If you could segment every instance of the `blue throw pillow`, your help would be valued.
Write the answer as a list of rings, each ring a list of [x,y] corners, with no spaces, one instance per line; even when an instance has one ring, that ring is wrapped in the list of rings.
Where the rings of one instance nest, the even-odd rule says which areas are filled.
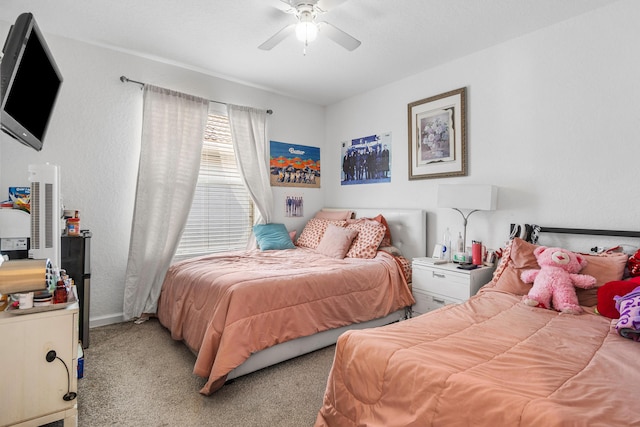
[[[272,223],[270,224],[258,224],[253,227],[253,231],[259,247],[261,251],[284,249],[295,249],[296,247],[293,243],[289,234],[284,224],[276,223]]]

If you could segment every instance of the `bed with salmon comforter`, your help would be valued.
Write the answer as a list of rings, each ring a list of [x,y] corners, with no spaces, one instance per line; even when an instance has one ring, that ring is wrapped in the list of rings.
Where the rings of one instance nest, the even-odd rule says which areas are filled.
[[[299,246],[294,249],[241,251],[213,254],[183,261],[172,265],[166,275],[158,304],[158,316],[160,323],[170,331],[173,339],[183,341],[197,356],[193,373],[208,380],[200,392],[207,395],[221,388],[232,372],[243,365],[249,358],[280,344],[353,325],[360,325],[373,319],[385,319],[390,315],[404,316],[405,308],[410,307],[414,301],[398,254],[388,250],[375,250],[373,258],[344,257],[340,258],[329,257],[311,248]],[[415,210],[409,214],[420,224],[425,222],[424,212]],[[394,244],[408,243],[398,231]],[[391,212],[387,212],[391,228],[397,217]],[[321,348],[313,345],[297,354]],[[424,236],[423,226],[416,232]],[[335,344],[336,334],[332,341],[323,345]],[[398,320],[402,317],[394,317],[388,322]],[[286,360],[278,355],[276,361]],[[410,253],[411,244],[405,247]]]
[[[529,286],[519,280],[519,272],[536,266],[532,253],[535,246],[516,238],[508,247],[492,281],[463,304],[447,306],[397,324],[361,331],[349,331],[339,338],[323,404],[316,421],[316,426],[621,426],[640,425],[640,413],[634,405],[640,379],[640,343],[623,337],[615,331],[616,320],[594,313],[597,302],[596,290],[578,293],[584,312],[578,315],[562,314],[552,310],[527,306],[521,301]],[[592,256],[586,273],[595,276],[599,286],[622,278],[627,257],[623,254],[612,254],[605,256]]]

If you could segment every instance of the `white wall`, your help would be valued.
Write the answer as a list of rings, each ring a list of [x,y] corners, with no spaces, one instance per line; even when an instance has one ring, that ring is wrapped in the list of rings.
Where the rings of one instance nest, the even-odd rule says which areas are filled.
[[[273,189],[277,220],[301,231],[304,219],[283,218],[284,197],[288,194],[303,194],[307,217],[323,206],[366,207],[388,206],[420,208],[428,210],[428,246],[435,244],[446,227],[461,230],[461,217],[455,212],[435,207],[438,183],[491,183],[500,187],[499,210],[493,213],[476,213],[470,218],[468,239],[478,239],[495,248],[505,240],[509,222],[530,222],[550,226],[572,226],[590,228],[638,229],[640,204],[635,197],[640,146],[637,142],[640,116],[636,102],[640,97],[640,62],[636,45],[640,32],[636,24],[640,11],[640,2],[626,0],[344,101],[327,109],[174,66],[48,35],[47,39],[66,80],[43,149],[40,154],[0,135],[0,195],[8,186],[27,185],[27,164],[50,162],[61,166],[64,205],[81,211],[82,227],[93,230],[92,255],[91,327],[121,320],[124,281],[135,190],[141,126],[142,94],[137,85],[120,83],[120,75],[207,98],[275,110],[269,121],[271,140],[321,147],[322,189]],[[467,119],[469,173],[466,177],[408,181],[407,158],[407,103],[463,86],[468,88]],[[341,187],[340,182],[340,141],[387,131],[392,131],[392,183]],[[0,22],[0,38],[5,38],[9,25]]]
[[[141,132],[142,92],[137,84],[122,84],[118,78],[123,74],[130,78],[215,100],[273,110],[274,114],[268,118],[271,139],[319,147],[324,143],[324,108],[174,66],[50,35],[44,33],[65,80],[42,151],[37,152],[18,143],[3,133],[0,137],[0,196],[10,186],[29,186],[27,165],[47,162],[59,165],[61,170],[61,190],[65,207],[80,210],[81,227],[92,230],[92,268],[90,324],[94,326],[121,321],[125,274],[136,184]],[[302,231],[303,219],[284,218],[284,199],[289,192],[281,188],[274,188],[275,220]],[[321,189],[296,189],[296,193],[304,196],[306,212],[314,212],[322,206]],[[5,39],[9,25],[0,22],[0,38]]]
[[[428,248],[439,241],[446,227],[451,227],[454,235],[462,228],[462,217],[453,210],[436,208],[437,184],[446,183],[496,184],[500,189],[498,210],[492,213],[475,213],[469,220],[467,240],[480,239],[489,247],[498,247],[507,239],[510,222],[534,223],[547,226],[637,230],[640,223],[640,200],[635,196],[638,173],[640,112],[637,101],[640,97],[640,57],[638,53],[640,1],[626,0],[463,58],[327,107],[325,152],[330,159],[323,164],[326,203],[336,206],[374,207],[381,205],[427,209],[428,213]],[[407,103],[467,86],[467,111],[468,177],[408,181]],[[387,131],[392,131],[392,183],[340,186],[340,141]]]

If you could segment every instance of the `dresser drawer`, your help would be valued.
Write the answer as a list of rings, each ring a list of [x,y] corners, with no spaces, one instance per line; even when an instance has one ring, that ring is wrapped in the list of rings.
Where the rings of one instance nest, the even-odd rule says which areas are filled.
[[[412,284],[414,291],[423,291],[446,296],[452,299],[465,300],[471,296],[470,281],[470,276],[467,274],[454,272],[441,269],[436,269],[422,268],[414,266],[412,273],[413,277],[413,282]]]
[[[412,306],[413,315],[418,315],[426,313],[437,309],[449,304],[453,304],[463,302],[448,298],[442,297],[438,295],[434,295],[419,291],[414,290],[413,294],[415,301],[416,299],[416,304]]]

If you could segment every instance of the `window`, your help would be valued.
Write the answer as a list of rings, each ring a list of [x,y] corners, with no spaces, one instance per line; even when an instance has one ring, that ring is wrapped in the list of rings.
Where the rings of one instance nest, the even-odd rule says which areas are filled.
[[[226,116],[215,114],[209,114],[203,144],[199,175],[191,210],[180,242],[174,260],[178,260],[211,253],[245,248],[253,226],[253,203],[237,169],[236,159],[232,143],[229,122]]]

